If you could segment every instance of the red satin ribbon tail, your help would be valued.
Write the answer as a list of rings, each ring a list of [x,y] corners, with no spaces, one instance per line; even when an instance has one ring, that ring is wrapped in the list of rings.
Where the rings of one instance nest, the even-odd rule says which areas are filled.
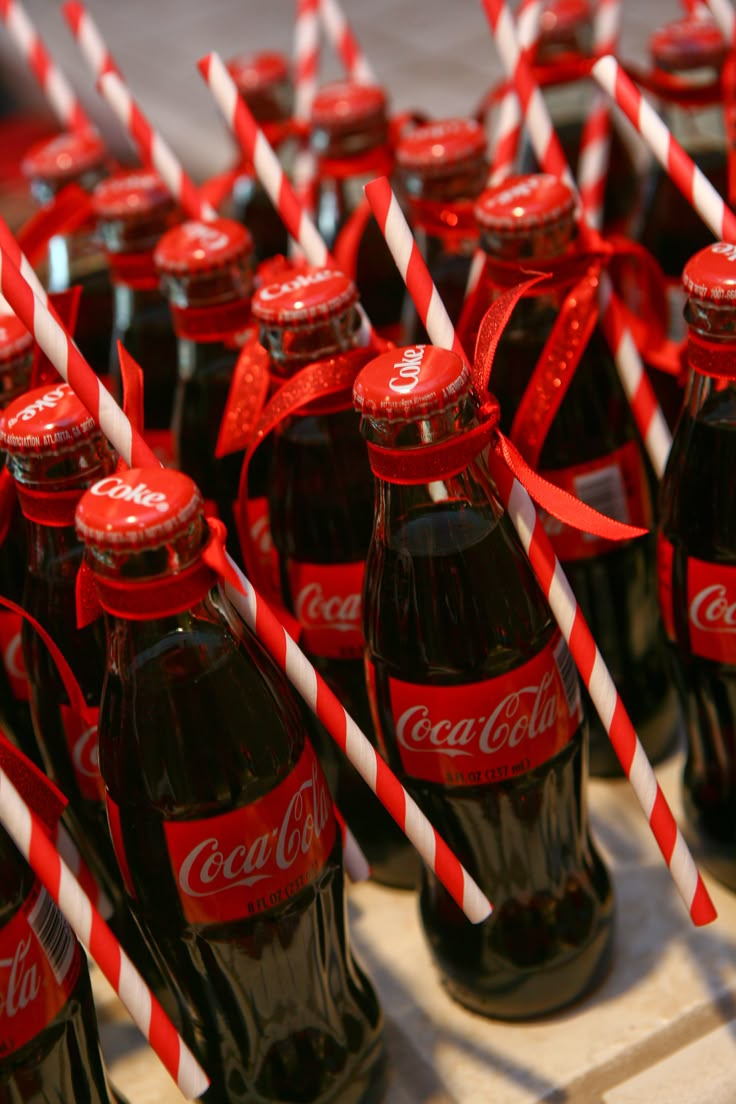
[[[499,431],[493,447],[503,458],[508,468],[527,491],[535,502],[551,515],[565,524],[604,539],[615,541],[627,540],[643,536],[648,530],[617,521],[587,505],[569,493],[546,480],[533,470],[508,438]]]

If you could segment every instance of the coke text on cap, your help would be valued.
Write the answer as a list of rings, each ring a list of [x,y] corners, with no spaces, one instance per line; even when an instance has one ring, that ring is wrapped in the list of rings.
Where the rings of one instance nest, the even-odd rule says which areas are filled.
[[[454,170],[456,166],[468,160],[482,157],[486,150],[486,136],[482,126],[471,119],[455,118],[419,126],[410,131],[399,143],[396,149],[396,162],[405,169],[424,170],[446,173]]]
[[[727,44],[717,24],[708,15],[698,15],[697,18],[688,17],[669,22],[652,34],[649,41],[650,54],[655,65],[667,70],[679,70],[686,71],[703,67],[721,68],[727,52]]]
[[[231,219],[218,218],[207,222],[195,220],[186,221],[170,230],[161,238],[154,252],[154,264],[165,273],[204,272],[227,267],[230,263],[250,255],[253,248],[252,236],[245,227]]]
[[[105,147],[100,137],[92,131],[83,132],[65,132],[52,139],[34,145],[26,155],[20,165],[25,177],[52,180],[61,180],[78,176],[84,172],[101,164],[105,157]]]
[[[33,344],[33,337],[16,315],[12,314],[0,314],[0,364],[13,360],[30,350]]]
[[[718,242],[699,251],[687,263],[683,272],[683,284],[686,292],[690,297],[715,303],[720,302],[733,302],[736,298],[736,245],[724,242]]]
[[[83,441],[97,435],[99,431],[95,420],[68,385],[61,383],[52,387],[46,385],[25,393],[7,406],[2,426],[1,442],[8,454],[44,456],[75,448]]]
[[[284,55],[277,52],[265,51],[252,55],[237,55],[226,62],[227,69],[240,90],[246,97],[249,92],[253,93],[260,92],[289,78],[289,65]]]
[[[346,130],[375,116],[381,117],[386,112],[386,97],[384,91],[378,86],[346,82],[336,82],[324,86],[316,93],[312,107],[312,121],[314,125],[332,130]]]
[[[474,215],[481,226],[490,230],[519,232],[554,224],[564,218],[572,215],[575,205],[575,198],[570,188],[560,179],[549,174],[529,174],[509,177],[500,185],[484,190],[474,206]]]
[[[357,290],[352,280],[339,271],[321,267],[307,267],[294,273],[286,273],[283,279],[261,287],[255,294],[252,301],[252,312],[254,317],[261,321],[283,325],[325,319],[344,312],[351,305],[357,303]]]
[[[185,533],[197,515],[202,513],[203,501],[196,484],[187,476],[169,468],[150,468],[116,472],[95,483],[82,497],[77,507],[75,523],[78,534],[85,543],[99,548],[139,550],[156,547]]]
[[[156,172],[142,169],[132,172],[116,173],[98,184],[93,191],[92,206],[96,215],[103,219],[133,219],[173,207],[174,201],[162,179]]]
[[[363,415],[388,420],[409,420],[438,413],[457,401],[458,396],[470,386],[470,372],[459,356],[447,350],[428,345],[417,345],[392,350],[374,359],[359,372],[354,385],[353,397],[355,406]]]

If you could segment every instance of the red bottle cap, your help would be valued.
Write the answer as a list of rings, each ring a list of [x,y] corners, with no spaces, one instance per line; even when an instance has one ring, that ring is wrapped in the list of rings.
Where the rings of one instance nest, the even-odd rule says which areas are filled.
[[[203,512],[203,499],[196,485],[186,474],[170,469],[145,468],[116,472],[100,480],[85,492],[77,507],[75,519],[76,531],[85,543],[103,550],[141,550],[153,548],[185,536],[195,518]]]
[[[591,22],[592,16],[590,4],[585,0],[548,0],[540,17],[540,38],[547,40],[567,39],[574,31]]]
[[[15,359],[30,350],[33,344],[33,337],[20,320],[15,314],[0,314],[0,363],[5,363]]]
[[[454,170],[463,163],[483,157],[486,152],[486,135],[482,126],[471,119],[456,118],[430,123],[416,127],[403,137],[396,148],[396,161],[403,169],[443,175]]]
[[[289,79],[289,63],[283,54],[271,51],[264,51],[251,55],[239,55],[232,58],[227,62],[227,69],[242,95],[247,99],[250,94],[258,94]]]
[[[690,297],[709,302],[731,305],[736,309],[736,245],[719,241],[699,251],[686,264],[683,273],[683,283],[685,290]]]
[[[26,456],[42,456],[74,450],[82,443],[99,433],[96,421],[67,384],[60,383],[52,387],[46,385],[27,392],[9,404],[5,411],[1,442],[8,454]]]
[[[650,54],[655,65],[664,70],[685,71],[708,67],[720,69],[727,53],[727,44],[717,24],[707,16],[694,18],[684,18],[668,23],[653,33],[649,41]]]
[[[26,154],[21,165],[21,170],[26,177],[51,181],[61,181],[77,177],[103,163],[106,155],[106,149],[100,137],[93,130],[83,132],[64,132],[51,139],[35,144]]]
[[[552,224],[572,215],[575,207],[575,198],[570,188],[558,178],[549,174],[528,174],[509,177],[500,185],[484,190],[474,205],[474,214],[478,222],[485,230],[523,232]]]
[[[353,282],[341,272],[327,268],[310,266],[291,274],[287,273],[282,279],[262,287],[254,294],[251,306],[253,316],[260,321],[281,326],[296,325],[327,319],[343,312],[358,301],[357,290]]]
[[[245,227],[230,219],[218,218],[208,222],[193,220],[185,222],[168,231],[160,240],[154,252],[154,263],[159,270],[170,274],[201,273],[228,267],[232,262],[251,255],[253,248],[252,236]]]
[[[148,217],[155,213],[163,213],[174,206],[174,200],[160,176],[152,171],[142,169],[137,171],[116,173],[103,181],[95,187],[92,196],[92,207],[98,218],[109,220],[123,219],[132,221],[138,218]]]
[[[436,414],[457,402],[458,396],[470,386],[471,379],[469,370],[460,357],[449,351],[432,345],[417,345],[390,350],[369,362],[356,376],[353,393],[354,406],[365,416],[388,421],[406,420],[410,421]]]
[[[385,116],[387,104],[385,93],[379,86],[361,84],[349,82],[335,82],[324,86],[316,93],[312,106],[312,122],[314,126],[339,134],[360,128],[375,119],[379,119]]]

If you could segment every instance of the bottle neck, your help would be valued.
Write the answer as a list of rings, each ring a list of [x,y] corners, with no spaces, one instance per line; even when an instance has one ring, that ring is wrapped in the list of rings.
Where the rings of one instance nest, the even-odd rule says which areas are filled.
[[[107,279],[108,269],[107,258],[92,228],[86,227],[70,235],[55,235],[49,240],[47,262],[48,266],[47,285],[50,293],[66,291],[75,283],[85,283],[103,276]]]
[[[685,317],[688,327],[687,355],[690,374],[684,407],[694,419],[706,413],[713,407],[717,407],[724,420],[736,419],[736,311],[732,305],[720,305],[691,298],[686,302]]]
[[[362,342],[360,318],[356,309],[352,306],[348,310],[309,325],[279,326],[261,323],[259,341],[270,354],[273,373],[281,379],[288,378],[307,365],[331,357],[358,347]]]
[[[474,203],[486,185],[488,170],[486,159],[479,157],[457,167],[455,172],[436,176],[414,169],[399,168],[397,176],[399,186],[403,194],[412,228],[424,237],[429,250],[468,254],[477,246],[479,238],[478,228],[473,212]]]

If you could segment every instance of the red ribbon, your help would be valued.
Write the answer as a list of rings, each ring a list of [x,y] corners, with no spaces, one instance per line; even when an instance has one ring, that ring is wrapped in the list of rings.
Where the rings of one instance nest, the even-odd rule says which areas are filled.
[[[152,250],[134,253],[117,253],[108,251],[107,255],[110,271],[110,278],[112,283],[129,287],[135,290],[157,290],[160,286],[160,276],[154,264]]]
[[[467,432],[458,433],[451,439],[438,445],[422,446],[410,449],[387,449],[374,445],[369,448],[371,466],[376,475],[391,482],[417,484],[449,478],[463,469],[488,445],[501,457],[507,466],[536,502],[550,514],[564,523],[608,540],[624,540],[643,535],[647,530],[621,523],[605,516],[543,478],[533,471],[513,444],[498,428],[499,407],[497,401],[488,390],[493,362],[500,337],[516,304],[542,277],[537,277],[504,291],[488,309],[480,326],[472,370],[473,386],[480,405],[480,425]],[[438,449],[436,464],[430,456]]]
[[[699,373],[714,378],[728,380],[736,380],[736,350],[732,342],[726,343],[709,340],[696,333],[692,329],[688,331],[687,346],[687,362],[690,368]]]
[[[57,235],[64,235],[72,233],[92,222],[92,205],[90,195],[76,183],[70,183],[60,190],[49,203],[40,208],[15,235],[21,250],[34,267],[42,260],[50,239]]]
[[[5,733],[0,730],[0,767],[39,821],[48,835],[53,838],[58,823],[67,804],[67,799],[48,777],[18,748],[11,743]]]
[[[195,307],[180,308],[171,303],[171,312],[174,329],[178,337],[199,342],[214,342],[231,340],[238,334],[243,332],[252,325],[251,307],[250,300],[239,299],[234,301],[199,308]]]
[[[51,527],[73,527],[76,507],[84,492],[84,488],[76,488],[72,490],[51,492],[32,489],[18,482],[16,487],[17,495],[23,515],[30,521]]]

